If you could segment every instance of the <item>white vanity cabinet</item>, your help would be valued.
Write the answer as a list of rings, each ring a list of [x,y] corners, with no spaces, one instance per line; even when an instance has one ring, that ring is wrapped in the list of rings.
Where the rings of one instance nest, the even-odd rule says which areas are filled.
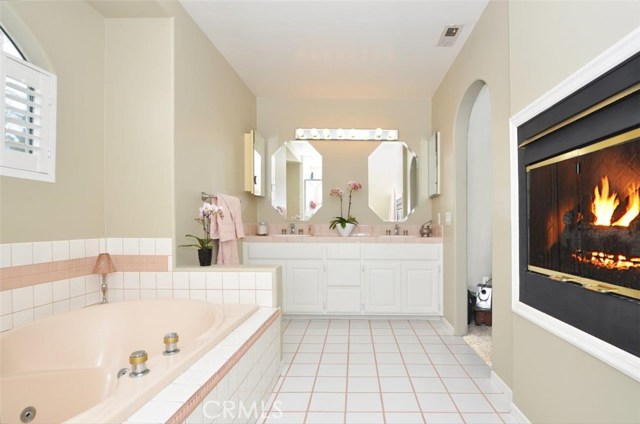
[[[282,313],[294,314],[363,315],[442,315],[442,279],[441,275],[442,245],[437,243],[372,243],[344,242],[330,243],[308,242],[248,242],[244,243],[244,262],[248,264],[279,264],[282,268]]]

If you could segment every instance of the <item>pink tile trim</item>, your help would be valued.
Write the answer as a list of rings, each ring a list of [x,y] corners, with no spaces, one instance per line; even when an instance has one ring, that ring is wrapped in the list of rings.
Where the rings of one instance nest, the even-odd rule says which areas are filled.
[[[166,424],[180,424],[184,423],[197,407],[204,401],[206,397],[215,387],[239,361],[255,343],[280,316],[280,310],[276,310],[269,318],[231,357],[206,383],[202,385],[198,391],[187,400],[184,404],[172,417],[167,420]]]
[[[43,283],[90,275],[96,260],[95,256],[85,258],[55,261],[45,263],[10,267],[6,268],[0,268],[0,291],[32,286]],[[168,256],[158,255],[112,255],[113,262],[118,272],[168,272]]]

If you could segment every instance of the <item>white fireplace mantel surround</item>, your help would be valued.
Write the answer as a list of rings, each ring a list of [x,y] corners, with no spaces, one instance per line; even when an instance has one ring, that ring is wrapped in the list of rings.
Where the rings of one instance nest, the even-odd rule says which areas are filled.
[[[512,310],[519,315],[599,359],[634,379],[640,382],[640,358],[633,355],[561,321],[525,304],[520,302],[519,252],[519,234],[518,175],[518,152],[517,127],[547,109],[634,55],[640,51],[640,27],[621,40],[521,111],[510,118],[510,142],[511,218],[512,272]]]

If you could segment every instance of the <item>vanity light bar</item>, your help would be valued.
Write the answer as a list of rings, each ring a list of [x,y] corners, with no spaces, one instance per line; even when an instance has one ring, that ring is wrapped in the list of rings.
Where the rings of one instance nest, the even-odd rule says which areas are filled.
[[[344,129],[340,128],[336,129],[319,129],[313,128],[309,129],[299,128],[295,132],[295,140],[347,140],[392,141],[398,141],[399,131],[394,129]]]

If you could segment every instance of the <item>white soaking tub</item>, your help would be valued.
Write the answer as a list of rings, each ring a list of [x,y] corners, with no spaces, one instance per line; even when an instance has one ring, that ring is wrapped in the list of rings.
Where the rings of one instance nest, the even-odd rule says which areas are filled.
[[[257,305],[223,305],[191,300],[161,299],[97,305],[39,320],[0,334],[0,420],[3,424],[20,423],[20,414],[28,407],[35,407],[35,417],[30,423],[121,423],[233,330],[257,309]],[[128,361],[129,355],[136,350],[145,350],[149,357],[147,365],[151,371],[143,377],[131,378],[127,375],[118,378],[118,370],[131,367]],[[178,345],[180,352],[171,356],[163,356],[165,333],[178,332],[180,339]]]

